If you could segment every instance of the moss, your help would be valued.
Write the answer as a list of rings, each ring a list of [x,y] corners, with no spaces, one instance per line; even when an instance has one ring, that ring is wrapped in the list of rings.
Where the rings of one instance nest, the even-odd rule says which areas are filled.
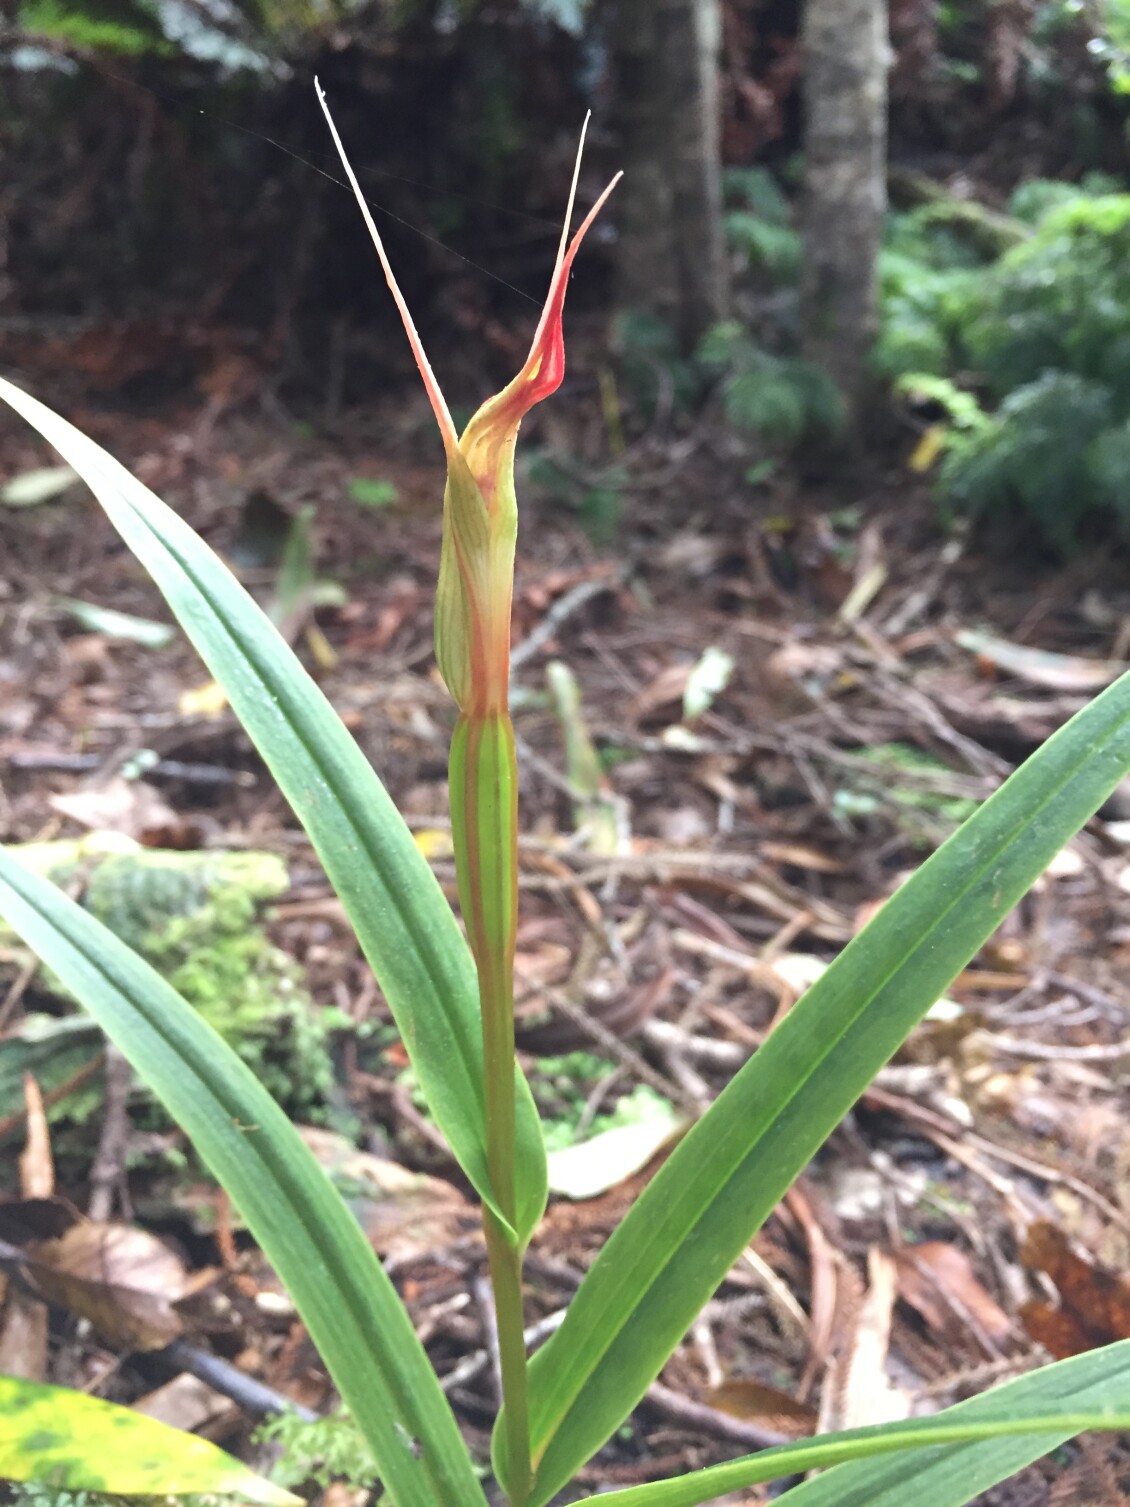
[[[88,841],[27,845],[14,851],[21,860],[79,896],[87,909],[145,958],[223,1035],[291,1114],[316,1119],[333,1082],[326,1025],[308,993],[300,968],[268,938],[259,916],[264,905],[285,892],[289,882],[285,866],[275,854],[260,852],[178,852],[150,849],[103,851]],[[47,977],[52,992],[63,996],[61,985]]]
[[[339,1480],[344,1480],[352,1490],[372,1490],[378,1479],[371,1452],[354,1420],[343,1410],[309,1422],[289,1413],[278,1413],[266,1419],[256,1430],[256,1444],[281,1446],[282,1454],[269,1473],[275,1484],[291,1490],[313,1483],[324,1489]]]

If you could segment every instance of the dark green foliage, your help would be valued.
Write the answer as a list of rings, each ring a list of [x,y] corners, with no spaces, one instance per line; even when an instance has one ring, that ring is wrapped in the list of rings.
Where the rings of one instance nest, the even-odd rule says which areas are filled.
[[[1088,484],[1091,448],[1100,444],[1112,421],[1111,393],[1105,386],[1068,372],[1053,370],[1011,392],[989,423],[972,431],[957,431],[942,466],[941,481],[945,499],[961,511],[1005,513],[1018,503],[1053,545],[1066,552],[1073,546],[1081,520],[1098,499]]]
[[[645,414],[691,407],[710,391],[719,392],[727,421],[756,440],[762,465],[770,465],[806,440],[837,435],[844,423],[843,401],[832,379],[821,369],[790,354],[796,345],[797,295],[803,240],[793,225],[793,207],[774,176],[762,167],[727,168],[724,179],[726,241],[748,262],[746,321],[726,320],[710,328],[690,361],[680,354],[674,328],[654,315],[632,312],[617,316],[615,341],[620,353],[619,371],[627,391]]]
[[[884,317],[873,359],[880,372],[891,377],[917,371],[941,376],[954,368],[961,313],[969,284],[969,275],[963,271],[939,271],[893,250],[884,255],[881,265],[882,294]]]
[[[1122,532],[1130,537],[1130,419],[1104,430],[1087,450],[1085,457],[1087,477],[1097,502],[1109,508],[1117,514]]]
[[[1096,34],[1089,40],[1089,52],[1106,66],[1112,92],[1118,95],[1130,94],[1130,0],[1105,0],[1104,4],[1093,8],[1096,23]],[[1059,0],[1059,8],[1076,16],[1083,7],[1074,0]]]
[[[775,278],[785,281],[794,281],[799,273],[802,247],[798,233],[790,227],[774,223],[748,210],[732,210],[725,215],[725,232],[728,243],[745,254],[752,268],[760,268]]]
[[[1052,367],[1104,382],[1121,402],[1130,396],[1130,195],[1110,195],[1098,198],[1079,197],[1049,211],[1030,240],[1005,256],[980,284],[970,304],[972,318],[964,334],[969,356],[999,398]]]
[[[941,376],[953,370],[957,361],[961,327],[984,259],[952,225],[939,221],[930,204],[892,218],[880,263],[883,322],[873,359],[881,373],[895,377],[912,372]]]
[[[946,505],[976,514],[1025,513],[1058,551],[1069,552],[1088,518],[1105,514],[1130,538],[1130,281],[1130,194],[1087,193],[1062,184],[1038,182],[1018,190],[1010,207],[1015,218],[1033,224],[1032,233],[989,264],[971,266],[930,232],[919,213],[896,223],[883,266],[884,329],[875,354],[880,368],[955,414],[953,404],[921,378],[957,378],[984,410],[953,424],[938,484]],[[1089,186],[1106,188],[1108,180],[1092,181]]]
[[[618,355],[618,371],[631,398],[649,416],[659,402],[672,401],[678,407],[690,407],[699,396],[701,380],[692,363],[680,355],[677,335],[673,325],[653,313],[643,310],[626,310],[616,315],[613,325],[612,344]]]
[[[724,192],[728,208],[724,218],[727,243],[746,257],[752,271],[763,271],[776,282],[794,283],[799,275],[802,252],[802,239],[792,223],[792,207],[772,175],[763,168],[729,168],[724,175]]]
[[[793,450],[803,439],[835,436],[842,428],[844,420],[843,401],[832,379],[820,367],[793,357],[776,355],[759,346],[739,322],[727,320],[707,332],[696,355],[700,365],[708,372],[721,379],[723,402],[727,417],[736,427],[751,431],[770,449],[777,452]]]
[[[792,214],[790,203],[774,176],[765,168],[753,166],[726,167],[723,173],[723,193],[728,206],[745,208],[776,224],[789,224]]]
[[[1056,128],[1075,128],[1100,122],[1096,105],[1113,102],[1130,92],[1130,0],[1039,0],[1007,10],[995,0],[941,0],[934,9],[938,49],[933,61],[935,79],[948,84],[947,101],[952,109],[960,90],[968,95],[994,85],[1008,89],[1010,80],[1001,78],[1002,53],[1014,47],[1016,75],[1011,87],[1033,101],[1060,106]]]
[[[1078,184],[1058,180],[1034,179],[1020,184],[1010,197],[1008,209],[1012,217],[1034,226],[1040,223],[1051,210],[1079,200],[1081,196],[1104,196],[1121,192],[1121,182],[1110,174],[1095,171],[1085,174]]]
[[[17,14],[18,29],[30,41],[40,36],[64,43],[80,51],[101,51],[133,56],[184,53],[228,67],[261,66],[264,60],[245,45],[293,38],[339,16],[343,9],[333,0],[324,5],[317,0],[233,0],[231,7],[184,6],[170,10],[154,0],[21,0]]]
[[[920,372],[899,379],[895,391],[905,394],[919,404],[933,404],[942,409],[949,424],[959,430],[981,430],[993,423],[975,396],[961,388],[948,378]]]
[[[597,549],[608,549],[615,539],[621,522],[624,490],[629,479],[627,471],[614,461],[596,470],[588,471],[577,466],[566,453],[544,450],[530,452],[523,463],[525,481],[550,501],[556,511],[566,510],[575,514],[581,527]]]
[[[18,13],[18,26],[30,39],[40,37],[60,41],[82,49],[99,49],[126,55],[139,55],[170,51],[170,46],[154,7],[143,0],[22,0]]]

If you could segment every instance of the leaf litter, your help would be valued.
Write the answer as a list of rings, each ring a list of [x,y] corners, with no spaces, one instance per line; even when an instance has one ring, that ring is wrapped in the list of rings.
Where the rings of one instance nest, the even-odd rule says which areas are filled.
[[[674,460],[659,433],[639,441],[638,474],[676,465],[689,503],[676,528],[660,492],[622,479],[631,563],[595,547],[531,486],[519,544],[514,698],[523,784],[518,1041],[560,1157],[580,1153],[581,1179],[553,1203],[531,1247],[526,1289],[531,1344],[552,1332],[587,1265],[683,1124],[703,1109],[818,972],[929,851],[1122,662],[1125,595],[1107,561],[1085,561],[1086,590],[939,539],[923,506],[873,496],[863,530],[840,529],[843,499],[813,487],[785,525],[705,461]],[[583,1472],[577,1489],[631,1484],[829,1424],[932,1410],[1039,1361],[1127,1333],[1130,1184],[1125,1075],[1130,937],[1130,786],[1114,797],[982,951],[820,1154],[713,1299],[631,1423]],[[150,648],[162,608],[76,488],[45,506],[0,512],[0,539],[29,590],[0,624],[0,813],[9,842],[115,831],[162,849],[274,852],[286,874],[261,919],[332,1046],[332,1072],[304,1102],[309,1135],[395,1275],[473,1446],[484,1455],[494,1402],[476,1210],[420,1105],[384,1005],[310,851],[222,701],[201,693],[201,670],[181,639]],[[0,1029],[44,1084],[44,1110],[18,1092],[0,1118],[6,1151],[54,1141],[54,1178],[33,1197],[90,1207],[97,1161],[113,1215],[11,1240],[30,1193],[13,1180],[0,1203],[7,1277],[0,1341],[46,1381],[101,1373],[106,1394],[204,1423],[238,1451],[272,1397],[331,1417],[335,1401],[294,1313],[178,1134],[100,1063],[97,1041],[70,1039],[71,1005],[0,935]],[[330,446],[233,417],[190,455],[177,432],[102,412],[99,434],[243,562],[237,566],[265,602],[290,594],[298,646],[389,785],[450,896],[455,894],[443,773],[449,709],[431,670],[431,596],[440,527],[433,470],[418,464],[409,424],[380,452],[360,429]],[[302,548],[299,587],[279,579],[281,552],[252,561],[244,549],[250,500]],[[226,1403],[236,1383],[191,1377],[186,1350],[222,1362],[264,1391]],[[1028,1474],[1065,1492],[1082,1449]],[[358,505],[356,479],[380,477],[380,504]],[[170,1360],[159,1388],[138,1357],[147,1349]],[[35,1339],[27,1313],[48,1314],[51,1344]],[[60,597],[95,609],[61,614]]]

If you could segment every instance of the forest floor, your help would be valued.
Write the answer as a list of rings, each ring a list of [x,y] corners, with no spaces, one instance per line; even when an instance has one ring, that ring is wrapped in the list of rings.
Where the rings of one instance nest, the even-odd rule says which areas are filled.
[[[925,486],[900,457],[836,483],[744,486],[726,445],[707,427],[673,441],[646,437],[602,496],[603,548],[581,526],[575,501],[526,486],[515,595],[515,714],[522,779],[519,1045],[556,1148],[628,1122],[656,1127],[647,1149],[619,1163],[607,1143],[558,1172],[580,1197],[554,1196],[527,1263],[528,1321],[548,1335],[590,1262],[680,1125],[702,1111],[811,980],[963,815],[1130,658],[1130,589],[1102,550],[1055,569],[938,528]],[[1129,1335],[1130,1172],[1126,1063],[1130,1006],[1130,788],[1124,789],[1065,851],[887,1067],[759,1233],[628,1426],[580,1474],[588,1492],[710,1464],[778,1438],[931,1410],[1055,1355]],[[10,843],[111,831],[151,849],[272,852],[285,858],[289,885],[266,912],[269,940],[292,960],[330,1029],[334,1081],[309,1102],[318,1152],[372,1189],[358,1213],[396,1279],[475,1450],[483,1459],[496,1402],[478,1228],[466,1186],[415,1102],[387,1011],[303,834],[185,640],[147,648],[127,626],[79,614],[63,598],[165,623],[163,604],[86,492],[77,487],[35,508],[0,507],[0,824]],[[439,542],[438,471],[416,408],[323,440],[268,418],[229,417],[205,433],[186,418],[71,411],[237,566],[252,591],[279,606],[287,633],[355,734],[453,896],[445,775],[452,706],[433,669],[430,614]],[[303,1332],[218,1194],[96,1041],[53,1075],[41,1054],[53,1158],[20,1074],[45,1029],[68,1012],[10,937],[0,936],[0,1125],[7,1197],[61,1197],[103,1223],[154,1231],[174,1244],[187,1292],[199,1272],[232,1299],[225,1325],[200,1315],[199,1293],[132,1355],[112,1315],[101,1331],[62,1305],[30,1332],[0,1315],[0,1366],[145,1405],[263,1465],[271,1449],[249,1441],[256,1413],[184,1372],[191,1351],[211,1351],[282,1396],[324,1413],[334,1395]],[[1063,1450],[983,1500],[1004,1507],[1124,1502],[1130,1453],[1103,1435]],[[279,555],[287,521],[313,505],[311,564],[279,592]],[[0,435],[0,470],[10,478],[52,463],[44,447],[9,423]],[[548,662],[567,665],[582,697],[571,714],[552,699]],[[600,751],[599,782],[566,754],[565,732]]]

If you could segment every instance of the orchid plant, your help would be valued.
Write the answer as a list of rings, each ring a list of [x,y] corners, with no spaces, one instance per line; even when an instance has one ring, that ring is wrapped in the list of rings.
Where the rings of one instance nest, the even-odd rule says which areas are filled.
[[[520,1267],[526,1244],[545,1207],[544,1157],[519,1158],[516,1135],[514,964],[518,914],[518,769],[509,703],[511,612],[518,517],[513,458],[520,424],[532,407],[558,390],[564,375],[563,309],[569,276],[577,250],[620,177],[613,177],[569,241],[587,124],[582,129],[557,256],[546,301],[524,366],[508,385],[480,407],[459,437],[319,84],[318,98],[400,315],[443,441],[447,466],[435,625],[436,658],[443,680],[460,709],[449,757],[449,793],[458,896],[478,979],[483,1044],[487,1167],[496,1202],[484,1208],[484,1224],[497,1316],[511,1490],[516,1501],[524,1501],[531,1483]]]
[[[449,755],[452,822],[463,931],[389,796],[326,699],[265,615],[194,532],[110,455],[21,388],[0,379],[0,394],[81,473],[205,660],[305,828],[386,995],[433,1118],[480,1199],[497,1312],[504,1404],[496,1426],[492,1467],[511,1507],[545,1507],[625,1420],[780,1197],[873,1077],[1056,853],[1130,770],[1130,675],[1067,723],[907,882],[784,1019],[657,1172],[586,1275],[559,1330],[527,1365],[521,1289],[523,1255],[546,1204],[545,1156],[536,1109],[514,1055],[513,972],[517,907],[517,766],[508,703],[511,592],[517,516],[512,459],[520,420],[563,379],[562,313],[571,262],[616,179],[568,239],[578,171],[546,303],[524,368],[458,435],[335,129],[329,121],[414,351],[443,442],[448,467],[436,618],[436,659],[459,710]],[[22,863],[18,850],[0,851],[0,912],[90,1012],[183,1127],[281,1276],[372,1452],[392,1507],[485,1507],[480,1475],[404,1306],[357,1224],[293,1127],[244,1065],[159,975],[71,899]],[[932,1417],[826,1435],[603,1496],[609,1507],[688,1507],[764,1481],[821,1471],[783,1494],[795,1507],[901,1507],[910,1493],[937,1507],[955,1507],[1086,1428],[1130,1428],[1130,1341],[1035,1371]],[[0,1377],[0,1477],[125,1494],[231,1490],[268,1505],[292,1500],[202,1442],[87,1396]]]

